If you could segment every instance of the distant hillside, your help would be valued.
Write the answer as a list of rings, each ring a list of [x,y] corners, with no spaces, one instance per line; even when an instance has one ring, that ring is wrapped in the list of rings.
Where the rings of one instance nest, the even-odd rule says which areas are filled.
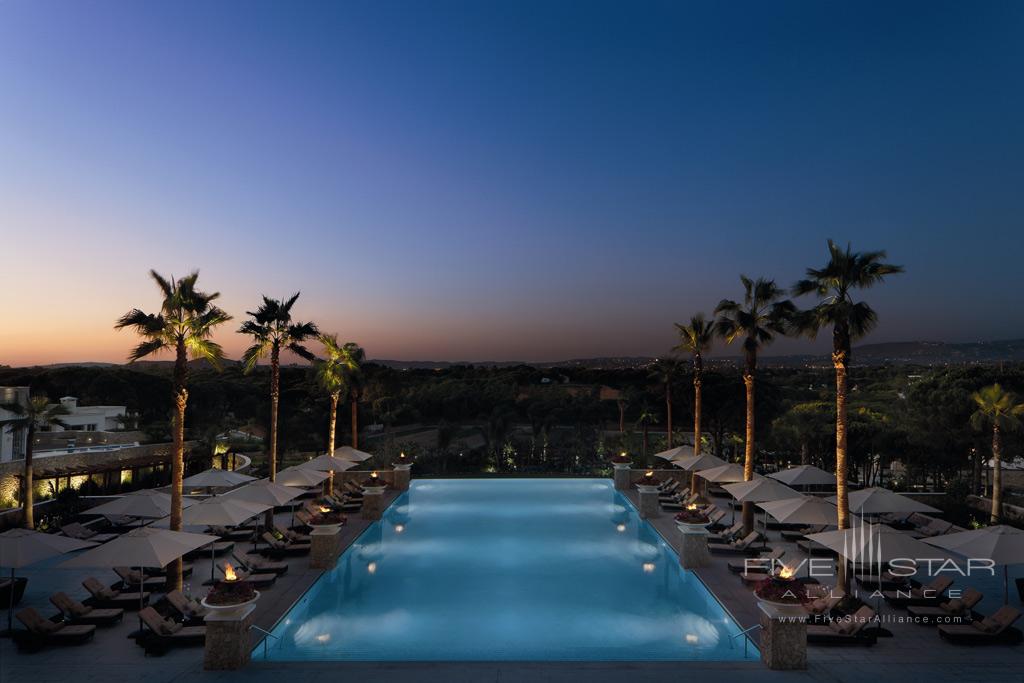
[[[904,342],[869,344],[853,348],[855,362],[875,364],[912,364],[931,365],[954,364],[988,364],[1002,362],[1024,362],[1024,339],[999,341],[960,343],[930,342]]]

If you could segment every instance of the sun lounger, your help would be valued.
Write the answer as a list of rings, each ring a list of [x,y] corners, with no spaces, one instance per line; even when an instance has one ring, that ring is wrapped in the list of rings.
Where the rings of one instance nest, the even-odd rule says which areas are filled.
[[[1020,618],[1021,612],[1014,607],[1006,605],[990,616],[978,621],[974,621],[969,624],[958,624],[940,625],[938,629],[941,637],[952,642],[966,644],[1017,643],[1021,642],[1021,632],[1010,627]]]
[[[94,637],[96,625],[69,625],[62,622],[56,622],[43,618],[33,607],[28,607],[21,610],[16,614],[17,619],[27,628],[26,632],[14,632],[15,642],[20,649],[35,650],[47,645],[61,645],[80,644]]]
[[[232,528],[215,526],[207,529],[207,532],[220,538],[224,541],[243,542],[251,540],[255,532],[251,529],[243,528]]]
[[[851,617],[830,621],[825,624],[808,624],[807,629],[807,643],[822,644],[850,644],[873,645],[876,641],[879,629],[874,622],[875,612],[869,607],[863,606]]]
[[[879,574],[861,573],[855,575],[857,582],[863,587],[869,590],[896,591],[910,589],[909,577],[896,575],[887,570]]]
[[[753,555],[758,553],[760,549],[753,546],[759,539],[761,535],[756,532],[751,532],[741,540],[730,543],[708,543],[709,550],[713,553],[722,554],[736,554]]]
[[[843,599],[846,594],[841,588],[820,595],[809,602],[803,605],[805,611],[812,617],[817,617],[829,614]]]
[[[67,619],[76,624],[90,624],[100,626],[112,625],[118,622],[123,618],[124,610],[120,608],[99,608],[85,605],[62,592],[57,592],[50,597],[50,601],[61,613]]]
[[[742,531],[743,527],[742,521],[738,521],[728,528],[720,532],[713,532],[708,535],[708,542],[729,542],[735,539],[738,534]]]
[[[166,596],[168,602],[174,610],[178,612],[186,621],[195,621],[204,619],[209,610],[199,602],[186,596],[179,590],[175,590],[168,593]]]
[[[147,654],[163,654],[167,649],[177,646],[201,645],[205,642],[206,626],[186,626],[161,616],[150,606],[140,611],[140,618],[148,629],[137,638],[137,643],[145,648]]]
[[[728,567],[729,571],[736,574],[741,574],[746,572],[767,573],[777,562],[784,554],[784,549],[772,549],[768,552],[762,552],[758,557],[752,557],[740,562],[729,562]]]
[[[970,616],[971,612],[983,598],[983,594],[973,588],[969,588],[958,598],[954,598],[935,606],[908,606],[908,613],[922,624],[949,623],[958,623]]]
[[[140,592],[123,592],[107,587],[93,577],[88,577],[81,583],[91,595],[89,601],[93,606],[109,608],[138,609],[141,601],[142,605],[148,604],[150,594],[146,592],[142,593],[140,598]]]
[[[79,523],[70,523],[61,527],[62,534],[68,537],[72,538],[100,543],[103,543],[118,537],[117,533],[100,533],[85,526]]]
[[[114,570],[122,580],[122,587],[129,589],[140,589],[140,585],[143,590],[160,591],[166,586],[166,576],[159,576],[147,577],[138,571],[127,567],[114,567]]]
[[[797,542],[805,539],[806,535],[820,532],[825,530],[826,526],[821,526],[819,527],[806,527],[794,530],[786,529],[780,531],[781,539],[791,542]]]
[[[901,607],[918,606],[935,606],[946,600],[944,593],[953,583],[952,579],[946,576],[937,576],[928,584],[897,591],[884,591],[883,596],[886,601],[895,606]]]
[[[19,603],[22,598],[29,579],[22,577],[14,577],[13,579],[9,578],[0,579],[0,607],[15,605]]]
[[[810,555],[820,556],[829,555],[835,556],[837,553],[831,549],[817,542],[806,539],[797,542],[797,547],[802,551]]]
[[[227,540],[210,543],[205,546],[192,551],[184,555],[184,559],[208,558],[211,554],[215,556],[219,556],[229,552],[234,549],[234,541]]]
[[[284,537],[287,541],[295,543],[311,543],[311,537],[307,534],[299,533],[289,529],[285,530],[275,526],[273,530],[277,534]]]
[[[309,554],[311,547],[311,543],[297,543],[280,540],[269,532],[264,532],[261,537],[263,541],[267,544],[267,548],[263,549],[263,554],[272,556],[295,555],[300,555]]]
[[[271,561],[257,555],[247,554],[242,559],[237,555],[233,555],[234,559],[248,571],[259,573],[273,573],[280,576],[288,572],[289,566],[286,562]]]

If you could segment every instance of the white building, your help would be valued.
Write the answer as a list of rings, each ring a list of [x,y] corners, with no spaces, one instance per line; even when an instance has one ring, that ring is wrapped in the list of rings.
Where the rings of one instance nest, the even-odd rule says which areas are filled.
[[[66,427],[52,426],[49,431],[77,430],[82,431],[109,431],[114,430],[121,426],[119,419],[125,417],[127,410],[125,406],[78,406],[78,401],[76,397],[67,396],[60,399],[60,404],[68,410],[68,414],[59,417]]]
[[[60,399],[60,404],[67,408],[68,414],[59,416],[65,427],[55,425],[48,428],[37,430],[37,436],[41,431],[60,432],[68,430],[87,432],[102,432],[111,431],[121,427],[121,420],[127,413],[126,406],[79,406],[77,398],[69,396]],[[28,427],[17,425],[15,421],[20,417],[16,414],[0,407],[0,462],[24,459]],[[12,404],[29,405],[30,387],[0,387],[0,405]]]
[[[3,405],[11,404],[28,405],[30,391],[29,387],[0,387],[0,463],[24,458],[27,435],[27,428],[11,422],[19,417],[16,413],[3,409]]]

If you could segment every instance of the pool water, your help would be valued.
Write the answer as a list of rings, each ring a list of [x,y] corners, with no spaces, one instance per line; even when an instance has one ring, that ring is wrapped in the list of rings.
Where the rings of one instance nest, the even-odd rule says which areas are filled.
[[[254,660],[457,660],[739,660],[745,657],[741,630],[694,574],[681,570],[677,556],[608,481],[591,479],[418,480],[340,557],[336,568],[325,573],[277,624],[266,644],[254,649]],[[757,658],[756,648],[749,646],[745,658]]]

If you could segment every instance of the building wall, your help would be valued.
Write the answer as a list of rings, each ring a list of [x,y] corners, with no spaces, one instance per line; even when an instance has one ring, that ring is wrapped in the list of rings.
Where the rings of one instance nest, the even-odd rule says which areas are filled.
[[[16,414],[0,407],[0,463],[6,462],[16,459],[21,460],[24,456],[24,449],[27,436],[27,428],[2,423],[6,420],[17,418]],[[30,387],[5,387],[0,387],[0,406],[7,404],[13,404],[28,405]]]

